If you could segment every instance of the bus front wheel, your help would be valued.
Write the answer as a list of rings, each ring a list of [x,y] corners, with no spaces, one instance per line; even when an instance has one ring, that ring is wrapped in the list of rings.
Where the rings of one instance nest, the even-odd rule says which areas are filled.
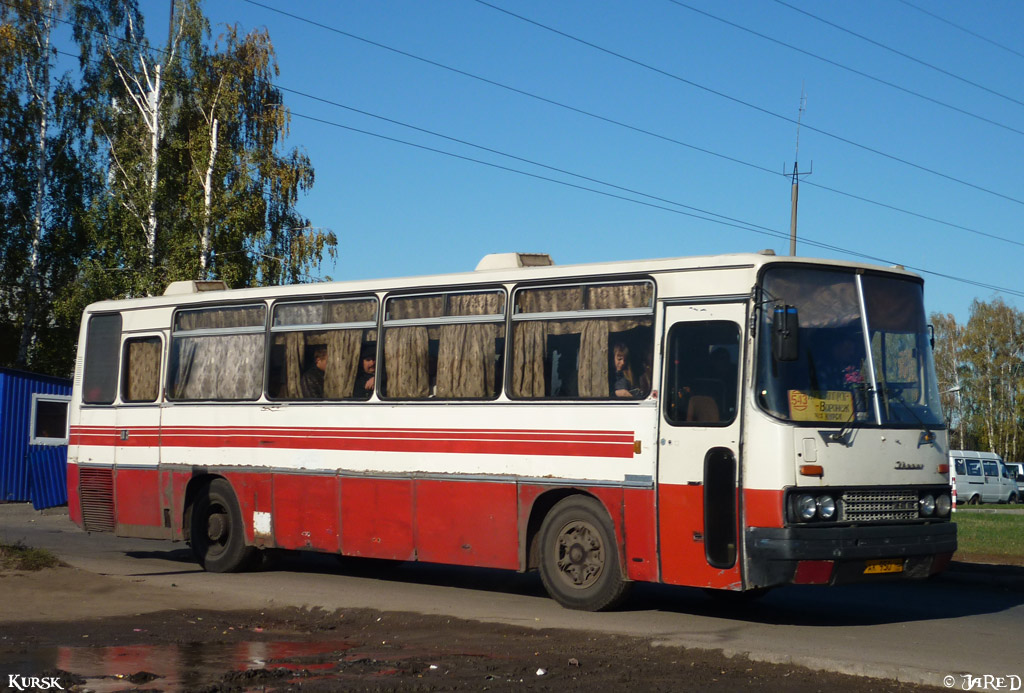
[[[207,571],[221,573],[245,570],[252,565],[256,556],[256,548],[246,545],[241,513],[236,497],[230,485],[225,479],[218,478],[213,480],[199,492],[192,509],[190,538],[193,551],[200,565]]]
[[[566,608],[593,611],[609,609],[622,600],[630,583],[625,580],[619,560],[614,528],[602,505],[592,497],[574,496],[560,501],[545,518],[540,531],[540,574],[546,590],[550,596]]]

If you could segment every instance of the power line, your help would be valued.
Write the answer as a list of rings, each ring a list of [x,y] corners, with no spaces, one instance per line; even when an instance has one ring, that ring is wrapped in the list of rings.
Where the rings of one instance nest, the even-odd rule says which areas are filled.
[[[767,227],[643,193],[637,193],[656,200],[660,200],[675,207],[669,207],[662,204],[640,200],[623,195],[538,174],[444,150],[320,118],[290,111],[292,116],[376,138],[511,173],[643,206],[776,238],[787,239],[790,234]],[[1018,297],[1024,297],[1024,292],[898,262],[804,237],[802,243],[882,264],[900,265],[910,270]],[[628,189],[596,179],[565,171],[566,174],[606,186],[624,190]],[[487,150],[527,163],[547,168],[544,164],[505,154],[496,150]],[[694,211],[689,212],[676,208],[680,207]]]
[[[698,83],[678,75],[609,49],[492,4],[484,0],[475,0],[477,3],[532,25],[653,72],[789,123],[796,124],[796,120]],[[813,126],[803,124],[802,127],[838,141],[905,165],[1024,206],[1024,200],[1010,196],[890,154]]]
[[[939,21],[949,25],[963,32],[1020,57],[1024,57],[1024,54],[1014,49],[955,23],[906,0],[898,0],[908,6]]]
[[[1024,135],[1024,131],[1003,123],[999,122],[894,83],[811,52],[728,20],[692,6],[678,0],[668,0],[674,4],[727,25],[833,66],[921,99],[1020,135]]]
[[[777,3],[797,12],[871,44],[940,73],[1016,104],[1024,106],[1024,102],[984,86],[978,83],[903,52],[832,22],[792,5],[782,0],[773,0]]]
[[[254,0],[244,0],[249,3],[285,16],[406,57],[446,70],[582,115],[667,142],[776,176],[787,174],[691,144],[677,139],[616,120],[498,82],[352,34],[307,18],[270,7]],[[1023,247],[1024,242],[947,221],[817,183],[805,181],[806,185],[893,211],[984,237]],[[413,129],[420,130],[436,136],[459,141],[453,138],[419,128],[415,126],[351,107],[341,103],[266,81],[265,83],[283,91]],[[128,40],[93,30],[93,32],[122,43],[134,43]],[[149,47],[154,52],[166,54],[164,49]],[[81,57],[57,50],[60,54],[75,58]],[[54,17],[58,21],[71,24],[69,21]],[[10,4],[5,0],[0,0],[0,4]],[[143,47],[135,42],[136,47]]]
[[[787,176],[773,169],[733,157],[662,134],[570,105],[463,70],[378,42],[345,31],[265,4],[256,0],[243,0],[248,3],[287,17],[401,56],[523,96],[603,122],[695,151],[776,176]],[[1024,247],[1024,242],[1019,241],[915,212],[809,181],[804,181],[807,185],[911,216],[1000,241]],[[303,96],[308,95],[278,86],[283,90]]]
[[[365,115],[468,146],[628,193],[645,197],[654,201],[649,202],[595,188],[537,174],[408,141],[312,116],[291,112],[293,116],[373,137],[512,173],[664,211],[776,238],[787,239],[789,234],[768,227],[713,212],[555,167],[415,126],[294,90],[281,88],[290,92]],[[1010,295],[1024,297],[1024,292],[893,261],[809,238],[802,240],[808,245],[883,264],[898,264],[918,272]],[[76,57],[69,53],[57,50],[59,54]],[[172,79],[170,83],[178,82]]]

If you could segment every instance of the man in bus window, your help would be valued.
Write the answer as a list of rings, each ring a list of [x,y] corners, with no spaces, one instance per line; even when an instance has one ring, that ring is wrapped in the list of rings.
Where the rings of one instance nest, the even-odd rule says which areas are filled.
[[[309,399],[318,399],[323,398],[324,388],[325,373],[327,362],[327,346],[320,346],[315,349],[313,356],[313,365],[302,375],[301,382],[301,391],[304,398]]]
[[[367,343],[362,346],[360,357],[360,362],[359,369],[356,376],[353,397],[360,399],[368,399],[371,395],[374,389],[375,383],[375,356],[376,352],[375,345],[371,343]]]

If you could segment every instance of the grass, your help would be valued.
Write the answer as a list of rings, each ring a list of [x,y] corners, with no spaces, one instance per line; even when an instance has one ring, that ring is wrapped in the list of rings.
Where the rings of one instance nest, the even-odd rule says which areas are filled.
[[[958,512],[953,517],[958,529],[958,550],[953,558],[957,560],[981,562],[1001,562],[1024,566],[1024,514],[1014,514],[994,512]],[[992,506],[1005,509],[1009,506],[1004,506]]]
[[[31,571],[37,571],[62,565],[60,561],[55,555],[45,550],[29,547],[19,541],[13,544],[0,542],[0,568],[12,570]]]

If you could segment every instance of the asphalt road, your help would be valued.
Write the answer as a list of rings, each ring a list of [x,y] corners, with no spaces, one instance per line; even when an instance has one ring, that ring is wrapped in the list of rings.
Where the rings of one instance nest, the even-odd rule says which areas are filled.
[[[667,644],[745,654],[758,661],[796,664],[818,669],[948,687],[951,680],[957,690],[982,690],[980,686],[965,687],[963,675],[1008,677],[1007,685],[1024,677],[1024,568],[995,571],[958,569],[927,582],[835,587],[790,587],[775,590],[756,602],[742,605],[724,604],[695,589],[640,585],[618,612],[594,614],[565,610],[546,597],[536,575],[432,565],[345,559],[301,553],[284,557],[265,570],[247,574],[225,575],[203,573],[193,562],[187,546],[181,543],[117,538],[107,534],[85,534],[59,512],[39,513],[22,504],[0,505],[0,540],[49,549],[73,567],[167,590],[176,602],[200,608],[247,609],[275,606],[314,606],[329,610],[359,608],[415,612],[541,628],[559,628],[632,635]],[[59,620],[59,599],[51,612],[38,617]],[[0,614],[7,610],[0,599]]]

